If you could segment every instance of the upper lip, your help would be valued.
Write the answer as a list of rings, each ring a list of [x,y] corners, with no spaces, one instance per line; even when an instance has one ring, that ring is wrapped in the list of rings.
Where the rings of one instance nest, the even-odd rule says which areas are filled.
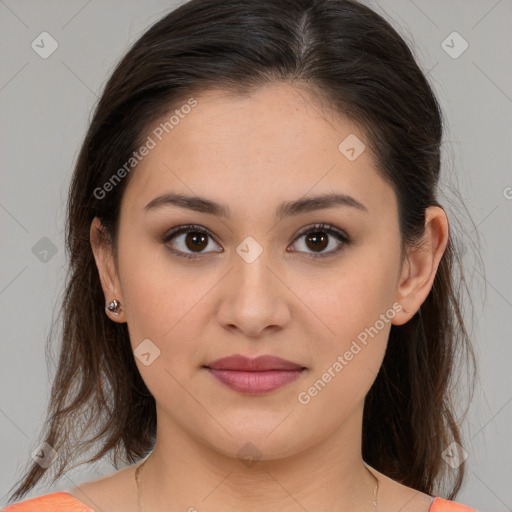
[[[304,368],[303,366],[287,360],[271,355],[264,355],[253,358],[248,357],[238,354],[237,354],[219,359],[206,365],[207,368],[222,370],[255,371],[284,370],[299,370]]]

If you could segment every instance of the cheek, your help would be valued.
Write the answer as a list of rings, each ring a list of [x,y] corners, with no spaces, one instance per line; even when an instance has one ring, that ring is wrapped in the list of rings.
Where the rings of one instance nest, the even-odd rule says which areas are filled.
[[[347,278],[346,287],[340,286],[326,290],[324,294],[319,294],[316,307],[322,312],[322,318],[330,328],[322,330],[327,334],[317,337],[312,358],[313,363],[309,375],[300,391],[299,402],[304,405],[312,404],[307,414],[323,416],[328,425],[338,423],[363,401],[379,372],[385,353],[391,325],[395,312],[386,300],[386,293],[374,286],[368,287],[364,279]]]
[[[127,320],[131,345],[134,352],[134,358],[140,374],[148,389],[159,403],[165,403],[171,410],[180,407],[180,397],[183,397],[183,390],[179,383],[188,382],[196,368],[195,364],[198,359],[198,328],[195,321],[193,304],[199,302],[192,292],[188,299],[186,285],[182,279],[161,276],[154,266],[149,272],[133,271],[125,280],[123,292],[129,305]]]
[[[126,311],[128,323],[132,330],[146,329],[150,328],[153,335],[160,333],[163,325],[171,321],[175,310],[174,306],[179,305],[179,296],[177,292],[183,285],[176,273],[165,259],[165,251],[155,243],[148,240],[148,234],[126,229],[120,238],[119,247],[119,268],[123,297],[126,304]]]
[[[158,249],[154,247],[141,247],[128,253],[120,259],[120,269],[123,297],[126,302],[126,315],[132,347],[135,351],[143,340],[150,339],[160,351],[159,361],[175,375],[185,377],[193,372],[196,366],[201,364],[200,345],[208,318],[212,315],[211,302],[207,300],[208,291],[213,288],[219,277],[213,274],[206,274],[199,280],[194,278],[194,271],[188,273],[182,265],[173,264],[163,250]],[[142,373],[147,369],[137,362]]]
[[[322,281],[313,288],[311,283],[305,283],[301,293],[306,293],[308,308],[316,314],[311,317],[318,327],[312,361],[314,361],[310,381],[321,380],[319,387],[326,383],[332,392],[341,396],[363,398],[379,371],[385,352],[395,310],[392,308],[395,295],[394,281],[397,268],[399,253],[391,246],[387,252],[382,249],[378,251],[369,246],[347,257],[341,264],[338,271],[334,270],[329,278]],[[331,393],[325,393],[326,400]]]
[[[309,281],[295,287],[297,295],[304,297],[309,311],[308,316],[318,324],[318,334],[326,340],[330,340],[329,345],[336,345],[339,340],[348,340],[354,338],[366,328],[371,326],[392,306],[395,295],[394,282],[394,275],[382,261],[375,258],[362,259],[350,265],[347,261],[343,269],[331,271],[328,278],[316,282],[314,286]]]
[[[119,266],[126,317],[130,333],[131,342],[134,348],[144,339],[151,339],[161,350],[165,347],[166,339],[173,332],[173,327],[185,313],[186,282],[165,262],[164,255],[156,254],[163,251],[149,244],[131,243],[131,250],[126,249],[129,243],[127,238],[124,244],[120,244],[119,251]]]

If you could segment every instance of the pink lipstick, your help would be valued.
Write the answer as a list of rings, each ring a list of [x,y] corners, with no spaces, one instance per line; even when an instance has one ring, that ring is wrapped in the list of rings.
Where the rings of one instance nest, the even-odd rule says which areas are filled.
[[[265,355],[254,358],[250,358],[237,354],[214,361],[205,366],[211,374],[228,387],[236,391],[248,394],[264,394],[275,390],[289,383],[298,378],[305,369],[303,366],[281,358],[269,355]]]

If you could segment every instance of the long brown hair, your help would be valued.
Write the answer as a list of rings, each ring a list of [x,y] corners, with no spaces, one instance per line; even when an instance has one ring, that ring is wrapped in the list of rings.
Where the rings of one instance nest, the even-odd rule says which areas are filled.
[[[80,455],[93,446],[94,455],[84,463],[93,463],[105,455],[113,456],[113,464],[138,462],[154,448],[156,429],[156,402],[144,383],[135,364],[126,324],[113,323],[104,313],[105,300],[91,247],[89,229],[95,215],[103,221],[105,241],[116,247],[120,202],[133,170],[103,197],[97,192],[133,156],[155,123],[194,94],[213,88],[242,93],[275,81],[290,82],[327,101],[336,115],[345,116],[363,128],[372,151],[377,156],[379,172],[393,188],[398,200],[402,247],[417,244],[423,234],[426,207],[439,204],[436,198],[441,165],[442,115],[434,93],[405,41],[382,16],[353,0],[193,0],[178,7],[150,27],[121,60],[104,88],[79,154],[69,192],[66,242],[70,266],[61,308],[63,323],[59,357],[42,438],[58,452],[59,458],[47,468],[33,461],[10,498],[20,500],[52,468],[55,482]],[[452,380],[459,356],[471,362],[475,377],[475,358],[463,317],[462,299],[468,291],[457,250],[451,236],[430,292],[419,311],[405,325],[392,326],[383,365],[365,400],[362,455],[366,463],[397,481],[425,493],[433,494],[443,482],[450,481],[446,497],[454,499],[464,476],[464,464],[453,470],[443,461],[442,452],[454,440],[462,445],[459,420],[454,409]]]

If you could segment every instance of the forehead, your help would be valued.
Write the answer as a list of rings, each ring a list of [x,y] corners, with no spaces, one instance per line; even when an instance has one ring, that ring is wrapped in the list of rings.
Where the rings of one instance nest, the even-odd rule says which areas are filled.
[[[374,212],[395,202],[393,190],[379,175],[364,132],[350,120],[335,116],[305,91],[286,84],[272,84],[258,89],[250,94],[236,96],[222,91],[207,91],[192,97],[198,103],[192,108],[175,107],[178,111],[171,121],[172,112],[154,125],[148,133],[155,145],[136,167],[124,195],[122,208],[140,211],[155,196],[170,191],[176,191],[204,196],[215,201],[232,204],[231,210],[243,214],[273,202],[277,203],[285,199],[293,200],[308,194],[339,192],[353,196]],[[357,158],[353,158],[354,152],[346,153],[347,145],[355,148]]]

